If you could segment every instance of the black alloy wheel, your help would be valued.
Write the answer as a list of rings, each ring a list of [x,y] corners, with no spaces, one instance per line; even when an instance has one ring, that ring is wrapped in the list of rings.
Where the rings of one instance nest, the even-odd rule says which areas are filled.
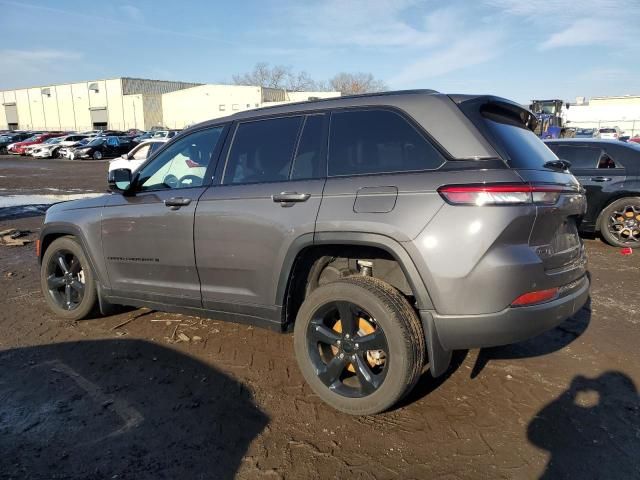
[[[354,303],[346,301],[337,301],[322,306],[315,314],[308,328],[308,336],[310,359],[316,370],[321,381],[329,388],[339,394],[347,397],[358,398],[370,395],[378,389],[384,380],[387,370],[385,366],[388,359],[388,347],[386,337],[383,330],[369,313]]]
[[[47,267],[47,285],[50,296],[55,300],[59,307],[65,310],[74,310],[81,304],[85,293],[85,276],[80,261],[72,252],[65,250],[58,250],[55,254],[50,257]]]

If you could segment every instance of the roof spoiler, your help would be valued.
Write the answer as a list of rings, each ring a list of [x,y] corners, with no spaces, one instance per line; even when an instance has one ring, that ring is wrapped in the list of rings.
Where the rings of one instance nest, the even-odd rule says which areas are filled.
[[[506,117],[512,121],[516,121],[532,131],[535,130],[538,123],[537,117],[528,109],[517,103],[507,99],[500,97],[488,95],[449,95],[452,101],[459,105],[462,110],[475,110],[481,113],[492,113],[490,114]]]

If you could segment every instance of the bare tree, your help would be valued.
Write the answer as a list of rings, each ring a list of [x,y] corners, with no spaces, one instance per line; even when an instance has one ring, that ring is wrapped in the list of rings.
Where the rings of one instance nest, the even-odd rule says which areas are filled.
[[[340,91],[343,95],[369,93],[383,91],[387,89],[386,84],[382,81],[377,79],[370,73],[350,73],[343,72],[339,73],[329,80],[329,86],[332,91]]]
[[[272,67],[267,62],[261,62],[256,64],[251,72],[232,75],[233,83],[239,85],[252,85],[272,88],[285,89],[291,91],[296,91],[311,90],[315,89],[315,81],[304,71],[294,73],[290,67],[281,65],[276,65]]]
[[[336,75],[328,81],[317,81],[311,78],[305,71],[295,72],[288,66],[279,65],[271,66],[264,61],[256,64],[251,72],[232,75],[233,83],[239,85],[250,85],[282,89],[293,91],[339,91],[343,94],[356,94],[382,91],[388,88],[382,81],[377,79],[370,73],[349,73],[343,72]]]

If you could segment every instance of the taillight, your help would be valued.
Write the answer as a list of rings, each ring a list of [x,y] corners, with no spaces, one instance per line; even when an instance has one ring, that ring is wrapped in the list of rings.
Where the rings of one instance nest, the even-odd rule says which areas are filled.
[[[561,193],[565,191],[562,187],[556,186],[517,184],[484,184],[480,185],[443,186],[438,189],[439,194],[449,203],[455,205],[472,205],[476,206],[495,205],[506,205],[539,204],[552,205],[556,203]]]
[[[531,292],[522,295],[512,302],[511,306],[525,306],[537,304],[542,303],[553,300],[557,297],[559,292],[559,288],[553,288],[549,289]]]

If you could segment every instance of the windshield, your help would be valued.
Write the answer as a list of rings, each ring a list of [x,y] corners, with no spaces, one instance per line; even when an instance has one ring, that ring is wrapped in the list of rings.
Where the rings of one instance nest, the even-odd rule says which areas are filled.
[[[4,136],[0,136],[0,142],[5,142],[10,141],[12,137],[6,136],[2,135]]]
[[[105,138],[103,137],[99,138],[96,138],[92,140],[87,145],[92,147],[94,146],[98,146],[104,143],[105,142]]]
[[[616,130],[612,128],[603,128],[599,130],[601,134],[602,133],[616,133]]]
[[[55,138],[50,138],[41,143],[45,144],[55,144],[60,142],[62,140],[58,137],[53,137]]]
[[[22,141],[25,142],[30,142],[35,141],[39,138],[36,134],[35,136],[32,136]]]
[[[593,129],[578,129],[576,133],[579,134],[588,135],[593,133]]]

